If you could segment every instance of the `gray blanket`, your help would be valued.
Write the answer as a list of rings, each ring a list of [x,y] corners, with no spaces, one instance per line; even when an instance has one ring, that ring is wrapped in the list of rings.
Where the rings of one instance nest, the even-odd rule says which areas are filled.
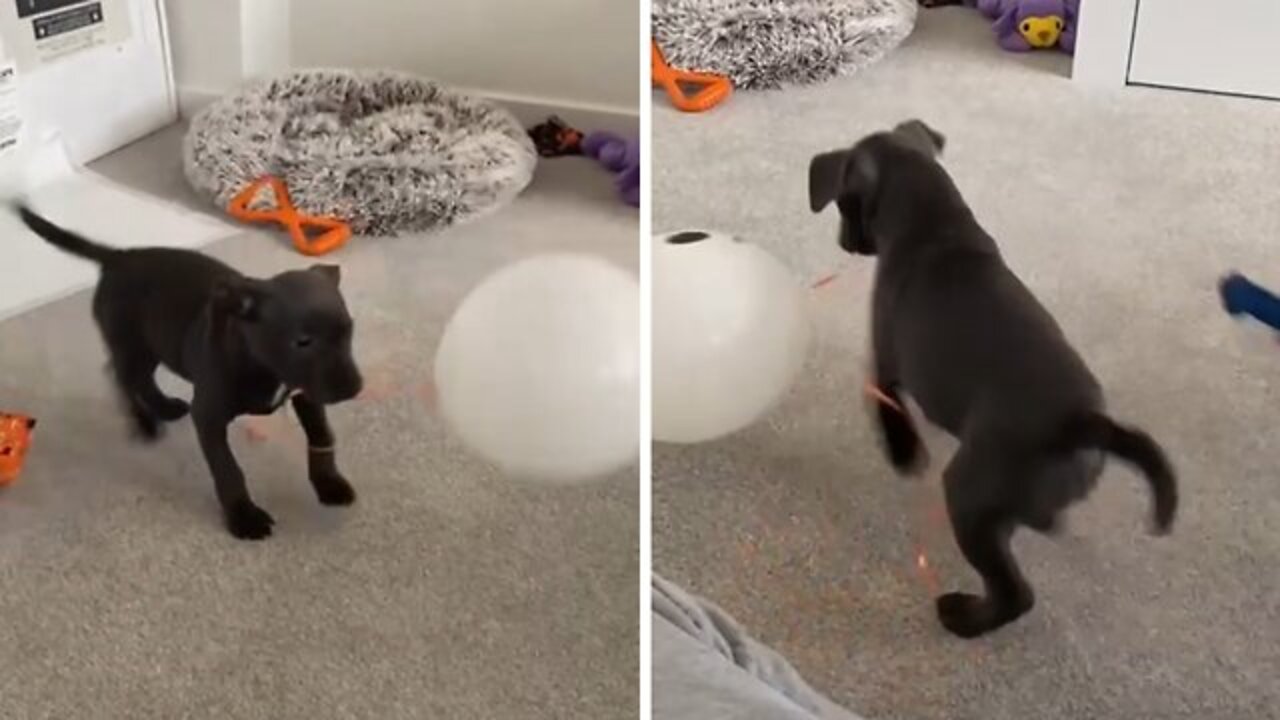
[[[728,614],[710,602],[690,594],[655,574],[652,578],[652,619],[653,719],[658,720],[861,720],[858,716],[838,707],[810,687],[781,655],[748,636]]]

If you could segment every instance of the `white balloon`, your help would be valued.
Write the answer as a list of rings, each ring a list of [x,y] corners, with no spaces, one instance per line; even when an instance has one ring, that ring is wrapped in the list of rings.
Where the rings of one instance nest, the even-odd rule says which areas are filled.
[[[461,439],[474,450],[512,476],[551,482],[573,482],[601,476],[634,462],[638,455],[640,364],[639,289],[636,277],[611,263],[589,256],[561,254],[536,257],[514,263],[489,276],[465,298],[445,328],[436,356],[434,372],[440,411]]]
[[[681,443],[703,442],[727,435],[754,423],[787,391],[804,361],[810,331],[801,290],[786,267],[763,249],[721,233],[688,231],[655,236],[652,246],[652,435],[657,440]]]

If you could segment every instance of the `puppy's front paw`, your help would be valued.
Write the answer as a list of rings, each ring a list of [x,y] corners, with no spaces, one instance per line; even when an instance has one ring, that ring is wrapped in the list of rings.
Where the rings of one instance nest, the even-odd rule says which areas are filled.
[[[312,477],[312,483],[321,504],[328,506],[350,506],[356,501],[356,495],[354,489],[347,480],[337,473],[332,473]]]
[[[939,620],[944,627],[956,636],[967,639],[976,637],[990,630],[990,606],[983,597],[965,593],[953,592],[937,597],[936,607]]]
[[[234,537],[244,540],[260,540],[269,537],[272,533],[272,527],[275,521],[270,514],[250,501],[246,500],[227,511],[226,520],[228,530]]]

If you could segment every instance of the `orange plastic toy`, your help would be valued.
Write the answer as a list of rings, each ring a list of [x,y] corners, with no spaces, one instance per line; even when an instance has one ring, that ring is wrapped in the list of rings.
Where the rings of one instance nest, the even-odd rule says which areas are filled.
[[[278,177],[266,176],[255,181],[234,197],[228,205],[227,212],[238,219],[248,222],[273,222],[282,225],[289,233],[296,249],[304,255],[315,256],[326,254],[342,246],[351,237],[350,227],[340,219],[329,217],[318,217],[301,214],[292,203],[285,185]],[[270,186],[273,191],[276,208],[271,210],[254,210],[249,207],[264,186]],[[309,236],[307,232],[309,228],[322,230],[318,235]]]
[[[651,40],[651,62],[653,83],[664,88],[673,106],[684,112],[703,112],[711,109],[728,98],[732,92],[732,83],[729,78],[711,73],[702,73],[673,69],[667,63],[656,43]]]
[[[36,419],[24,415],[0,412],[0,488],[16,481],[21,471],[27,451],[31,444],[32,431],[36,424]]]

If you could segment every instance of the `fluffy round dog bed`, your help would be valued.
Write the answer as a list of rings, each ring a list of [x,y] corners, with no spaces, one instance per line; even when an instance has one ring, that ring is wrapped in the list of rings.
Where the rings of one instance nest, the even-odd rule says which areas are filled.
[[[268,173],[283,178],[294,204],[305,214],[334,216],[347,220],[354,232],[377,235],[441,228],[503,205],[515,197],[529,182],[538,156],[525,131],[512,115],[498,106],[417,77],[399,73],[307,70],[250,85],[208,106],[192,120],[184,145],[184,169],[190,184],[222,207],[254,180]]]
[[[728,75],[739,89],[775,88],[789,83],[811,83],[854,72],[877,61],[909,35],[915,24],[917,0],[652,0],[652,30],[654,39],[672,67]]]

